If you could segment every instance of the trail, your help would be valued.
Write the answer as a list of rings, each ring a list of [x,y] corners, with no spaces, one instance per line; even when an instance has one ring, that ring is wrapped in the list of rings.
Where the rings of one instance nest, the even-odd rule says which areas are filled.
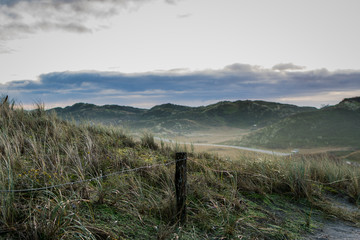
[[[206,143],[196,143],[180,142],[174,141],[170,139],[155,137],[155,139],[161,141],[170,143],[174,143],[190,145],[191,144],[195,146],[207,146],[218,147],[231,148],[236,149],[249,151],[256,152],[273,155],[280,156],[287,156],[291,155],[291,153],[275,152],[277,151],[258,149],[245,147],[229,145],[212,144]]]
[[[304,239],[311,240],[353,240],[360,240],[360,228],[355,226],[355,225],[338,219],[336,220],[323,220],[321,228],[315,231],[315,233],[305,236]],[[328,195],[326,199],[334,205],[346,212],[360,214],[360,210],[355,204],[350,204],[348,200],[343,198],[344,197],[339,197]]]
[[[360,238],[360,228],[354,227],[356,226],[349,225],[344,222],[340,221],[336,222],[332,222],[328,221],[323,223],[323,227],[314,234],[306,237],[303,239],[312,240],[359,240]]]

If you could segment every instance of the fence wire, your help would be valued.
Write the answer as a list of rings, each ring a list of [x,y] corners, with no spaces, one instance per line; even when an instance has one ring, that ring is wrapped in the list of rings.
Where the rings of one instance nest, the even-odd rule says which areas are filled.
[[[167,166],[175,163],[181,161],[186,160],[184,159],[180,159],[178,160],[173,161],[166,163],[143,166],[131,169],[124,169],[120,171],[114,172],[108,174],[95,177],[88,179],[80,180],[72,182],[68,182],[60,184],[53,185],[36,188],[20,189],[18,189],[0,190],[0,193],[10,193],[29,192],[38,191],[51,189],[56,188],[64,187],[65,186],[79,184],[87,182],[89,182],[97,180],[111,176],[118,175],[129,172],[134,172],[143,169],[149,169],[162,166]]]

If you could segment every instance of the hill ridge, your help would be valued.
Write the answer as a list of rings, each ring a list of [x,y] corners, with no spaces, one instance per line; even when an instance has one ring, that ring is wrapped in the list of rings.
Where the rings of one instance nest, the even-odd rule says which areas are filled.
[[[78,121],[87,120],[109,124],[125,124],[129,127],[134,128],[150,128],[159,131],[169,129],[175,131],[188,131],[196,129],[203,129],[216,126],[226,126],[244,128],[249,128],[255,124],[259,126],[264,126],[277,121],[285,117],[299,112],[314,111],[318,109],[311,107],[300,107],[295,105],[278,103],[274,102],[243,100],[235,101],[223,101],[205,106],[193,107],[168,103],[157,105],[149,109],[142,109],[133,107],[114,105],[110,105],[98,106],[93,104],[79,103],[63,108],[56,108],[48,110],[54,111],[61,117],[66,119],[73,118]]]

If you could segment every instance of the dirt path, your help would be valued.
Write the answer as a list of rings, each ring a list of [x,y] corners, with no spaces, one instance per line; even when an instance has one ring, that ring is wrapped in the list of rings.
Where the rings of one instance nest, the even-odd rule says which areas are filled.
[[[337,222],[324,222],[324,224],[321,230],[319,230],[314,234],[310,236],[308,236],[304,239],[319,240],[359,240],[360,238],[360,228],[358,228],[354,226],[349,225],[346,223],[339,221]]]
[[[323,220],[323,223],[320,229],[319,229],[313,234],[307,236],[303,239],[320,240],[360,240],[360,228],[353,225],[353,224],[339,220]],[[345,199],[340,197],[332,196],[328,196],[327,199],[331,202],[337,207],[346,212],[360,214],[360,209],[356,206],[350,203]]]

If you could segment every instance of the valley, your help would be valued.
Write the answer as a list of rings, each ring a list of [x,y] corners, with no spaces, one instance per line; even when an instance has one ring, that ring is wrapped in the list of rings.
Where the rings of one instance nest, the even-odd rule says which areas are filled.
[[[267,150],[269,151],[289,153],[295,149],[302,154],[310,154],[331,153],[346,160],[359,161],[358,154],[354,154],[360,149],[360,101],[358,97],[346,99],[333,106],[327,106],[321,109],[261,101],[249,101],[221,102],[207,106],[193,107],[182,106],[171,104],[162,104],[149,109],[140,109],[124,106],[111,105],[97,106],[92,104],[80,103],[64,108],[50,109],[63,119],[72,119],[78,122],[90,122],[95,124],[99,123],[107,125],[121,126],[136,138],[140,137],[142,132],[147,131],[159,138],[170,139],[174,142],[184,142],[193,144],[193,149],[197,151],[206,151],[230,158],[236,158],[243,150],[219,146],[220,145],[235,146]],[[206,146],[197,144],[214,144],[217,146]]]

